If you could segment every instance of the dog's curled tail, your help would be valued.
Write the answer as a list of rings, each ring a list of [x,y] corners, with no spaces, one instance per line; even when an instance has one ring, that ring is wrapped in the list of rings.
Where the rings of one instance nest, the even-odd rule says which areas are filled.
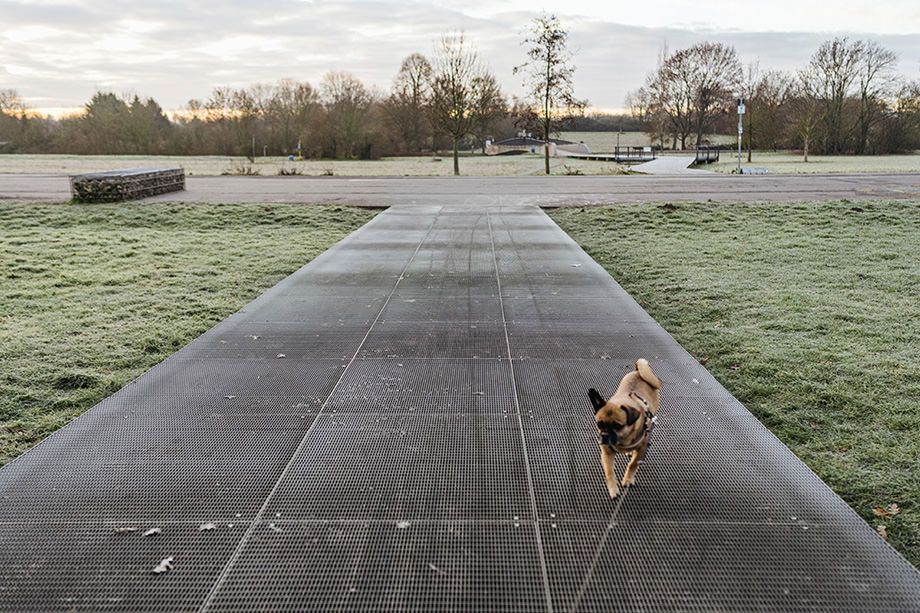
[[[639,358],[636,363],[636,370],[641,378],[655,389],[660,389],[662,384],[660,379],[656,376],[647,360],[643,358]]]

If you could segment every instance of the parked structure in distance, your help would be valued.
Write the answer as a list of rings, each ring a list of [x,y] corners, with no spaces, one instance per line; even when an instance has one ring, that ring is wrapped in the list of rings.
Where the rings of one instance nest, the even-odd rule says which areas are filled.
[[[494,142],[487,140],[484,151],[486,155],[510,155],[530,153],[544,155],[544,141],[531,136],[519,134],[517,137]],[[565,157],[570,154],[590,154],[592,150],[583,142],[575,142],[558,139],[549,139],[548,144],[550,157]]]

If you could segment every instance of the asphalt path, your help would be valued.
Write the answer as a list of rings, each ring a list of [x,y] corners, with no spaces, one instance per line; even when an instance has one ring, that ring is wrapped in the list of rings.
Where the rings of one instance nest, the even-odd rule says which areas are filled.
[[[186,191],[149,198],[154,201],[270,203],[274,202],[360,205],[365,206],[422,205],[436,203],[440,205],[489,206],[501,205],[586,206],[638,202],[685,202],[810,201],[920,198],[920,174],[793,175],[739,176],[700,173],[680,176],[654,176],[632,175],[605,177],[584,176],[520,177],[188,177]],[[69,199],[69,185],[67,176],[0,174],[0,201],[65,201]]]

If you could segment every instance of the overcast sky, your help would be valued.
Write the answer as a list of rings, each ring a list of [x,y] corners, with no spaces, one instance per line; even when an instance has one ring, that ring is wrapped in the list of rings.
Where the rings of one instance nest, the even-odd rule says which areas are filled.
[[[215,85],[239,86],[288,78],[317,82],[330,69],[351,71],[371,86],[387,89],[403,57],[416,50],[428,54],[443,31],[464,29],[510,94],[521,94],[520,78],[512,75],[512,67],[524,60],[520,40],[523,27],[541,10],[556,12],[570,31],[570,44],[577,53],[576,91],[598,109],[621,109],[627,91],[639,86],[665,43],[672,50],[706,39],[734,45],[745,62],[758,59],[762,67],[791,69],[802,65],[821,41],[837,34],[872,38],[901,54],[900,71],[911,79],[920,78],[920,0],[843,0],[689,1],[667,0],[533,2],[522,0],[481,0],[424,2],[383,0],[336,2],[233,0],[195,3],[177,0],[0,0],[0,88],[15,88],[34,107],[49,109],[80,107],[97,89],[153,96],[167,109],[179,109],[191,98],[205,98]]]

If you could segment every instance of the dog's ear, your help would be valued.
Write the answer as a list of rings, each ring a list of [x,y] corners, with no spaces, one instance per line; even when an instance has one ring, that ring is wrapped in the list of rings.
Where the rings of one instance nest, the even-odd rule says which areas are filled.
[[[629,426],[635,423],[638,419],[640,415],[640,412],[630,407],[624,405],[622,408],[627,416],[626,425]]]
[[[588,390],[588,394],[591,402],[596,412],[597,412],[605,406],[606,402],[596,389],[592,388]]]

